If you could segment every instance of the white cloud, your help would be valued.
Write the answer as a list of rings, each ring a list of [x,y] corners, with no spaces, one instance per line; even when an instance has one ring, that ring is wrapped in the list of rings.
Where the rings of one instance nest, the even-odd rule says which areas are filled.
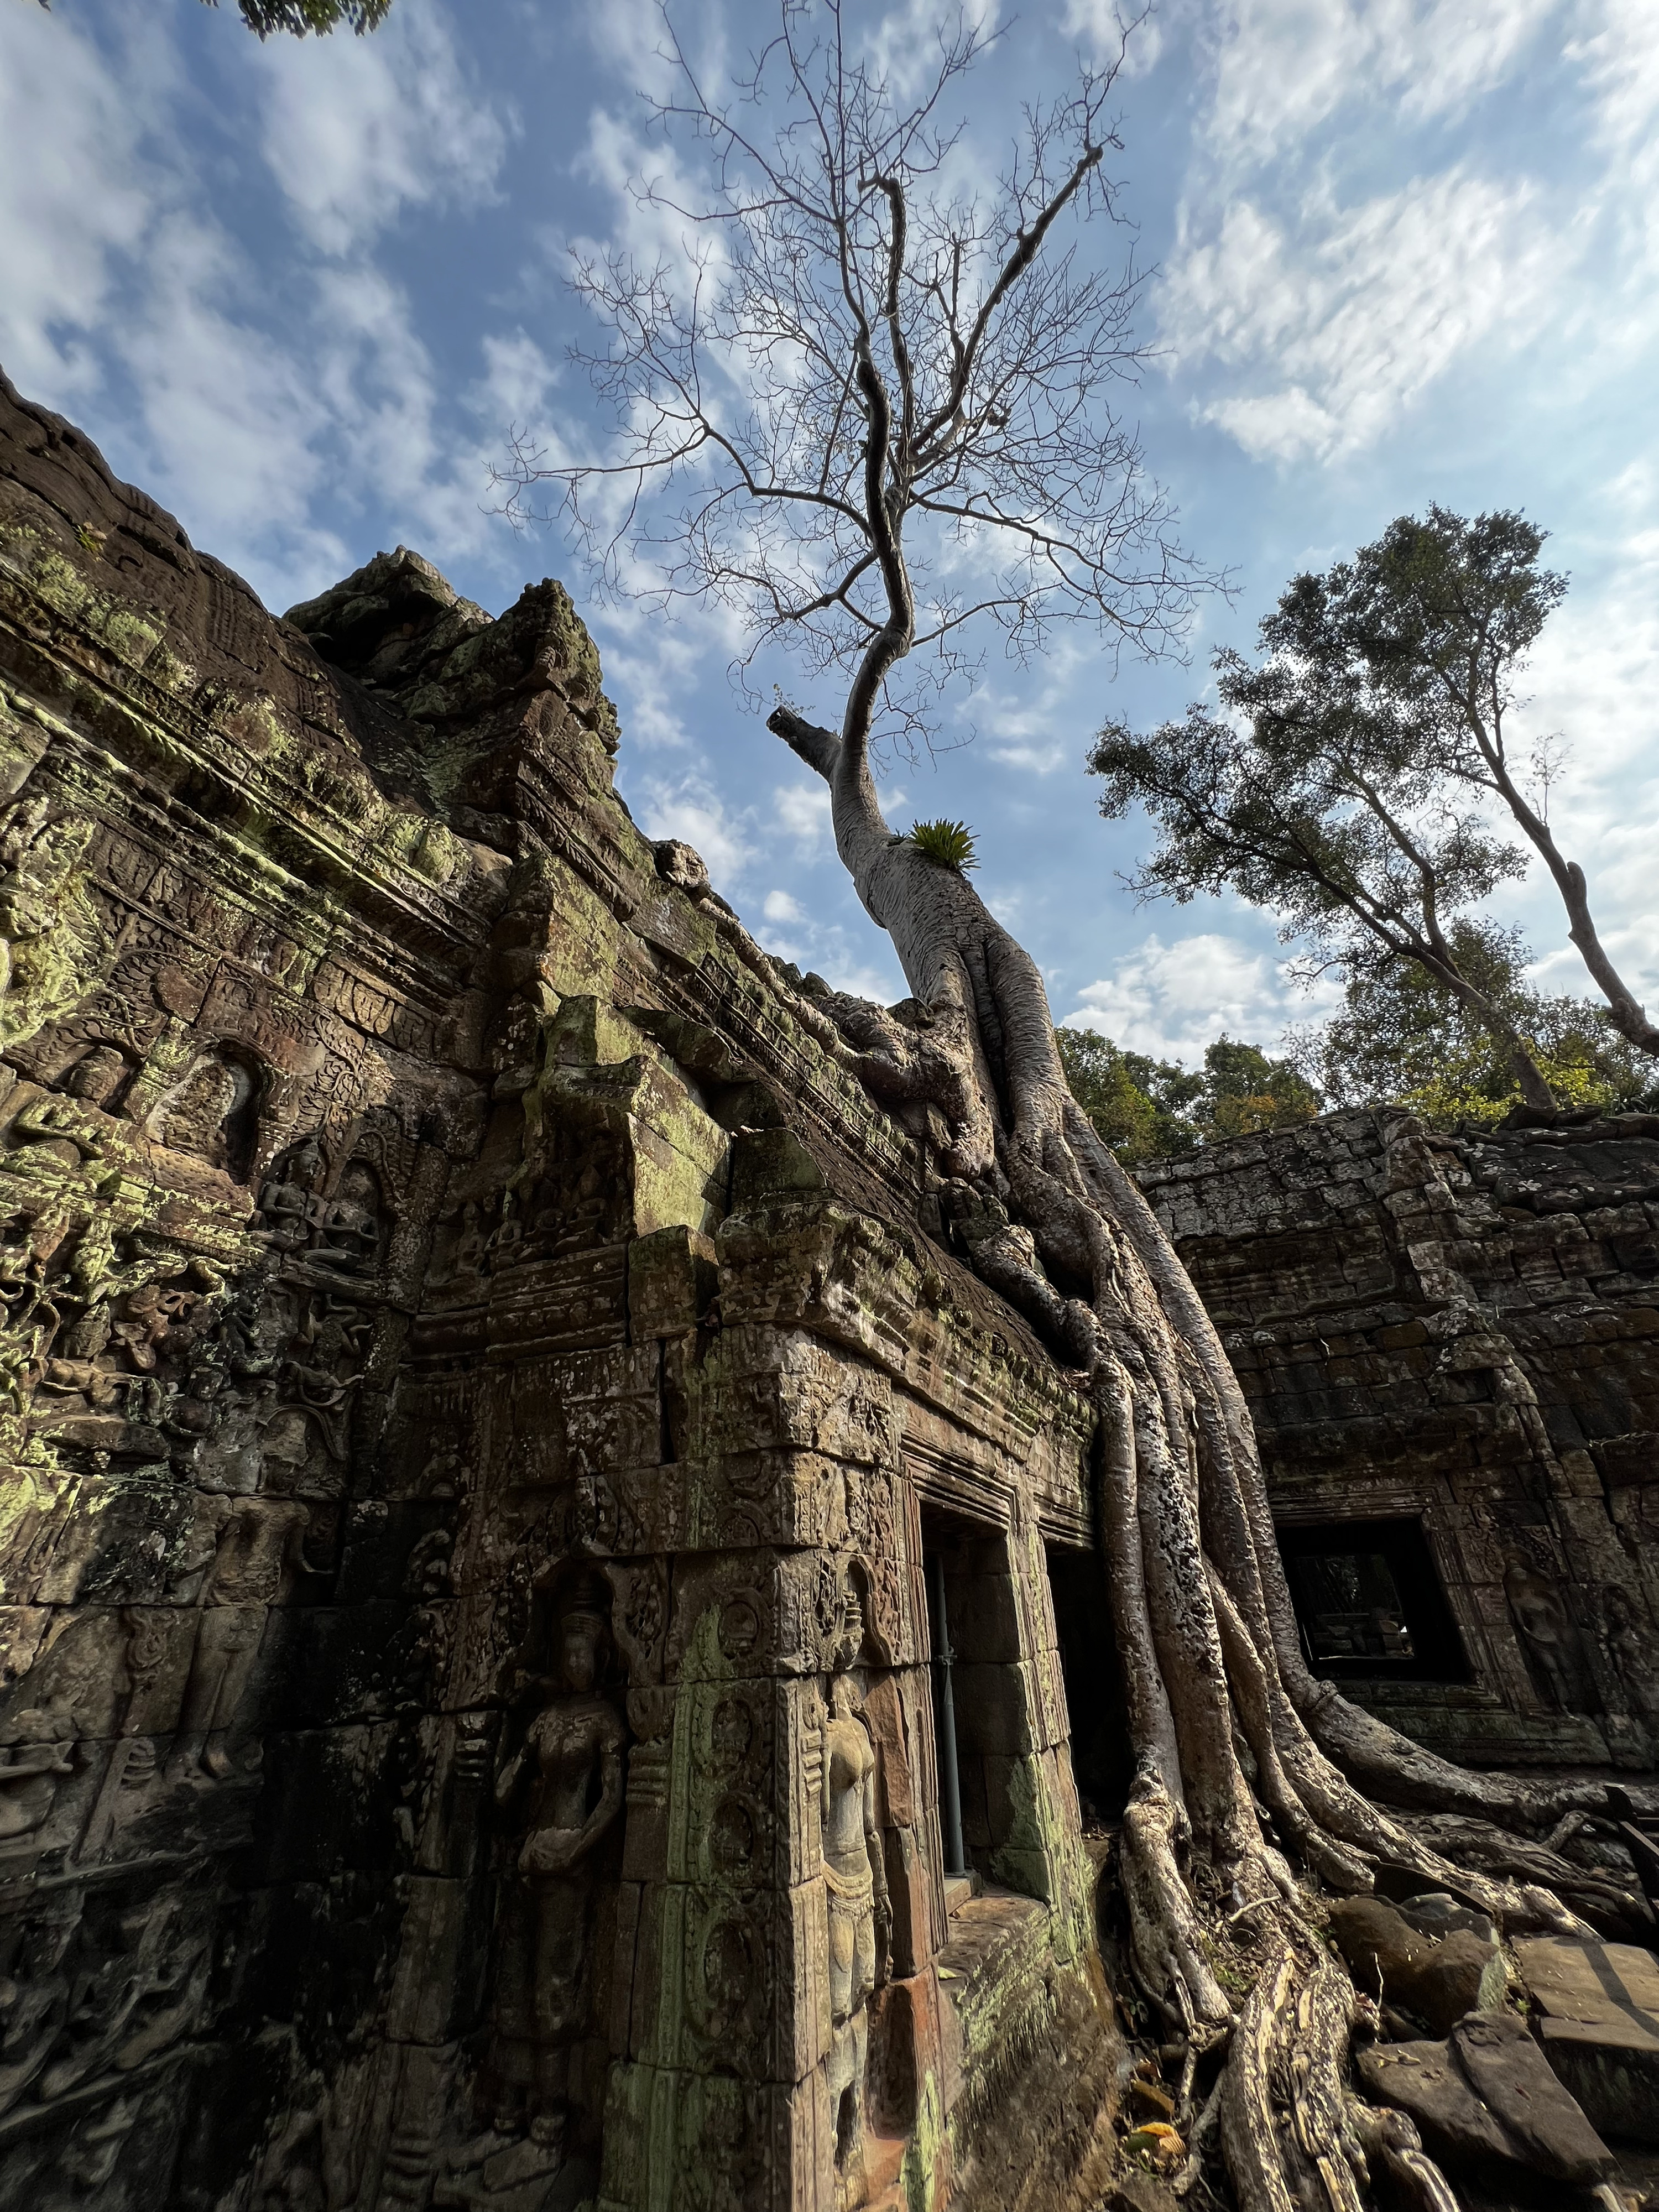
[[[1161,297],[1164,334],[1189,370],[1210,357],[1241,373],[1231,391],[1200,409],[1256,458],[1325,459],[1374,442],[1422,391],[1478,342],[1516,343],[1532,333],[1536,308],[1559,270],[1563,250],[1525,183],[1506,186],[1454,169],[1341,213],[1322,198],[1304,207],[1292,228],[1246,200],[1229,206],[1212,235],[1177,254]],[[1269,388],[1238,391],[1239,382]]]
[[[337,562],[342,549],[312,523],[312,507],[322,470],[312,444],[326,425],[324,400],[298,359],[223,308],[234,304],[243,275],[239,257],[223,232],[179,206],[155,212],[143,246],[140,295],[123,321],[118,355],[134,380],[146,450],[145,465],[167,486],[166,496],[186,511],[193,536],[240,561],[257,534],[282,540],[300,557]]]
[[[87,334],[103,310],[113,281],[113,264],[142,237],[149,216],[146,194],[136,166],[139,127],[131,101],[88,40],[38,9],[11,6],[0,14],[0,359],[20,389],[62,405],[98,386],[102,371]]]
[[[405,0],[374,39],[270,40],[258,52],[267,88],[262,152],[309,239],[325,252],[343,255],[368,243],[405,207],[451,200],[474,204],[491,199],[513,125],[510,118],[472,90],[442,21],[419,0]]]
[[[520,328],[509,333],[487,334],[483,340],[483,372],[469,395],[476,412],[500,421],[503,428],[509,423],[527,429],[537,442],[544,444],[556,434],[544,419],[550,395],[561,380],[561,366],[550,359],[541,346]]]
[[[1291,1019],[1328,1012],[1340,994],[1328,985],[1310,996],[1291,982],[1286,964],[1229,935],[1204,932],[1166,945],[1155,933],[1119,963],[1113,975],[1082,988],[1073,1012],[1063,1018],[1072,1026],[1095,1029],[1126,1049],[1199,1064],[1206,1047],[1223,1034],[1271,1049]]]
[[[1593,327],[1596,355],[1647,345],[1659,320],[1650,280],[1659,248],[1659,9],[1643,0],[1187,0],[1183,19],[1209,66],[1169,272],[1159,291],[1162,334],[1196,392],[1194,409],[1257,459],[1328,461],[1375,445],[1429,388],[1462,362],[1510,356],[1541,336],[1559,341]],[[1502,151],[1508,113],[1546,75],[1555,105],[1553,129],[1518,155]]]
[[[784,833],[793,840],[801,857],[815,857],[830,848],[831,804],[828,788],[821,781],[808,785],[792,785],[781,787],[775,794],[775,820]]]
[[[1409,117],[1449,116],[1504,81],[1531,40],[1560,7],[1562,0],[1237,0],[1212,16],[1213,91],[1202,135],[1207,152],[1231,169],[1284,157],[1346,106],[1389,98]]]
[[[1565,58],[1578,66],[1596,101],[1600,142],[1612,176],[1621,183],[1621,225],[1634,248],[1621,256],[1627,275],[1648,276],[1659,263],[1659,13],[1648,0],[1602,0],[1601,21],[1580,24],[1583,35],[1566,45]]]
[[[634,809],[647,835],[656,839],[675,837],[692,845],[703,857],[717,889],[740,877],[756,856],[753,820],[748,811],[731,810],[706,777],[693,769],[675,779],[647,778],[638,787]]]
[[[629,90],[666,100],[678,88],[671,45],[664,32],[661,0],[599,0],[599,3],[582,9],[583,28],[596,55]],[[726,75],[720,11],[707,7],[699,11],[684,10],[675,27],[684,40],[694,31],[708,42],[707,48],[689,39],[693,63],[703,82],[719,84]]]
[[[441,562],[487,549],[486,460],[499,450],[501,401],[546,392],[553,375],[521,331],[487,343],[472,410],[447,409],[403,287],[361,253],[349,261],[284,260],[263,244],[258,266],[220,213],[188,120],[191,92],[163,24],[107,51],[65,16],[9,7],[0,19],[0,357],[24,391],[90,421],[116,464],[179,512],[194,538],[241,568],[276,605],[315,592],[352,562],[343,540],[317,520],[325,494],[349,505],[372,494],[391,510],[393,528]],[[418,0],[397,34],[365,41],[235,43],[233,62],[270,90],[270,140],[309,239],[343,252],[409,201],[489,191],[505,130],[466,94],[441,27]]]
[[[764,919],[769,923],[781,925],[803,922],[808,919],[805,910],[792,895],[783,890],[775,889],[765,895],[762,909]]]
[[[1653,1007],[1659,1004],[1659,904],[1653,897],[1653,853],[1659,833],[1659,466],[1647,460],[1629,465],[1603,495],[1607,531],[1601,573],[1575,586],[1542,634],[1529,672],[1531,698],[1516,721],[1523,740],[1557,732],[1566,740],[1565,770],[1550,801],[1551,825],[1563,852],[1585,867],[1594,912],[1609,950],[1631,987]],[[1540,979],[1552,990],[1593,994],[1593,987],[1575,951],[1565,942],[1565,920],[1552,882],[1537,866],[1528,882],[1524,921],[1540,959]]]

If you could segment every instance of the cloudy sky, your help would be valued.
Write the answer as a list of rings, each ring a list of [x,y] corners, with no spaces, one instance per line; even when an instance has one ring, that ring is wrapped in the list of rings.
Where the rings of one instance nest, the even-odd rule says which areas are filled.
[[[1188,666],[1108,665],[1090,638],[1022,672],[995,663],[945,732],[973,742],[888,775],[889,815],[965,817],[980,836],[982,889],[1044,967],[1056,1016],[1089,1023],[1135,1048],[1194,1058],[1221,1030],[1268,1043],[1319,1010],[1287,987],[1272,921],[1230,902],[1137,909],[1119,883],[1145,832],[1099,820],[1081,761],[1104,718],[1157,719],[1201,692],[1211,646],[1243,643],[1292,572],[1337,558],[1412,508],[1519,507],[1548,529],[1573,589],[1536,659],[1531,727],[1571,739],[1573,765],[1553,802],[1559,836],[1588,866],[1607,939],[1650,999],[1659,995],[1659,921],[1650,889],[1659,776],[1659,15],[1653,0],[1164,0],[1121,82],[1123,199],[1152,279],[1140,326],[1158,355],[1130,403],[1188,545],[1237,589],[1200,611]],[[647,0],[401,0],[374,38],[257,43],[227,8],[161,0],[0,0],[0,362],[21,391],[68,414],[279,611],[400,541],[494,611],[548,572],[589,599],[575,555],[555,536],[518,536],[492,508],[486,472],[514,422],[568,441],[589,435],[590,399],[565,350],[585,331],[565,280],[572,242],[629,237],[658,33]],[[729,635],[683,611],[670,623],[613,609],[591,611],[625,730],[619,784],[649,830],[689,837],[765,943],[848,987],[892,998],[904,988],[889,948],[852,899],[829,842],[823,794],[732,690]],[[1053,88],[1109,31],[1109,0],[1027,0],[1002,59],[974,83],[970,141],[995,158],[1023,94]],[[1552,896],[1531,880],[1502,909],[1526,922],[1553,988],[1583,987]],[[707,54],[741,53],[767,20],[748,0],[702,0],[684,13]],[[901,55],[934,10],[905,0],[870,30]],[[799,681],[796,703],[833,718],[836,702]]]

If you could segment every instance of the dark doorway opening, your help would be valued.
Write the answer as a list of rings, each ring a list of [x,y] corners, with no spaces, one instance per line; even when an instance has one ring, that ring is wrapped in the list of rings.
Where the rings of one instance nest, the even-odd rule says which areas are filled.
[[[1095,1552],[1049,1546],[1047,1562],[1070,1729],[1072,1763],[1085,1830],[1115,1825],[1121,1818],[1133,1778],[1133,1759],[1103,1566]]]
[[[1019,1620],[1005,1530],[929,1507],[922,1514],[924,1565],[928,1591],[941,1841],[947,1873],[953,1872],[953,1816],[959,1814],[963,1868],[1022,1887],[1017,1863],[994,1861],[1001,1846],[1016,1843],[1023,1794],[1016,1774],[1030,1753],[1031,1739],[1023,1669]],[[951,1771],[957,1779],[956,1805],[951,1804]]]
[[[1423,1528],[1416,1520],[1390,1519],[1280,1527],[1277,1532],[1305,1656],[1314,1674],[1334,1680],[1468,1681],[1472,1674]]]

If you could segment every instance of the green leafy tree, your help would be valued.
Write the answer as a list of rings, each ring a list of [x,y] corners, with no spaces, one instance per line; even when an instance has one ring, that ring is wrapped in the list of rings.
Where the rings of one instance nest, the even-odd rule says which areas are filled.
[[[301,35],[329,33],[344,25],[360,35],[378,27],[389,12],[392,0],[237,0],[242,21],[262,39],[276,32]],[[219,0],[205,0],[205,5],[217,5]]]
[[[1583,870],[1560,854],[1546,819],[1553,763],[1539,761],[1540,793],[1530,799],[1517,781],[1510,726],[1527,653],[1567,585],[1539,565],[1544,535],[1514,513],[1462,519],[1437,506],[1424,520],[1405,516],[1350,561],[1293,580],[1261,628],[1258,660],[1226,648],[1215,656],[1218,710],[1200,704],[1146,737],[1117,722],[1105,727],[1089,757],[1109,819],[1143,805],[1159,828],[1158,848],[1131,880],[1143,894],[1184,900],[1230,890],[1279,914],[1285,939],[1301,943],[1311,969],[1333,969],[1366,990],[1387,966],[1410,963],[1433,998],[1456,1000],[1462,1024],[1480,1027],[1507,1070],[1504,1086],[1537,1108],[1558,1103],[1527,1034],[1530,1002],[1487,989],[1471,913],[1500,884],[1525,872],[1528,854],[1492,827],[1505,813],[1546,863],[1567,906],[1571,935],[1607,1000],[1607,1018],[1638,1051],[1659,1052],[1659,1033],[1608,960],[1591,919]]]
[[[1607,1018],[1624,1039],[1644,1054],[1659,1057],[1659,1031],[1607,956],[1592,916],[1585,871],[1560,851],[1548,822],[1548,790],[1559,761],[1532,749],[1528,790],[1518,773],[1510,726],[1529,650],[1568,587],[1568,578],[1539,565],[1547,535],[1516,512],[1496,512],[1468,520],[1434,505],[1425,519],[1399,517],[1380,539],[1322,576],[1298,576],[1280,601],[1273,650],[1342,690],[1360,708],[1412,732],[1445,780],[1505,811],[1546,864],[1566,909],[1570,936],[1607,1003]]]
[[[1321,1097],[1304,1073],[1290,1059],[1272,1059],[1256,1046],[1223,1036],[1206,1048],[1204,1089],[1197,1123],[1206,1141],[1298,1126],[1314,1118],[1321,1109]]]
[[[1436,1127],[1498,1121],[1522,1102],[1513,1073],[1482,1024],[1471,1020],[1464,1006],[1415,966],[1389,962],[1351,977],[1341,1011],[1305,1039],[1295,1055],[1297,1065],[1334,1101],[1348,1104],[1390,1102],[1407,1106]],[[1470,921],[1453,926],[1459,963],[1507,1007],[1564,1108],[1613,1112],[1651,1109],[1659,1103],[1659,1088],[1650,1060],[1613,1028],[1607,1013],[1587,999],[1540,994],[1524,980],[1528,954],[1518,931]]]
[[[1197,1131],[1183,1118],[1182,1109],[1202,1091],[1202,1080],[1176,1066],[1126,1052],[1096,1031],[1060,1027],[1055,1030],[1055,1042],[1073,1096],[1108,1146],[1127,1164],[1190,1150],[1198,1141]]]
[[[1203,1073],[1125,1050],[1091,1030],[1057,1029],[1056,1042],[1073,1095],[1108,1146],[1127,1164],[1188,1153],[1203,1145],[1266,1128],[1294,1127],[1312,1118],[1320,1110],[1321,1099],[1306,1073],[1291,1060],[1270,1059],[1260,1048],[1222,1036],[1206,1048]]]
[[[388,14],[393,0],[236,0],[242,21],[262,40],[276,32],[303,37],[309,33],[325,33],[344,26],[361,35],[377,27]],[[42,7],[49,9],[52,0],[39,0]],[[203,0],[205,5],[216,6],[219,0]]]
[[[1504,881],[1524,872],[1523,855],[1490,831],[1474,793],[1458,805],[1418,731],[1355,700],[1341,684],[1281,649],[1279,615],[1261,626],[1269,657],[1258,667],[1229,648],[1215,656],[1222,714],[1195,703],[1182,720],[1139,737],[1121,722],[1106,726],[1089,755],[1090,770],[1102,778],[1101,812],[1112,819],[1143,806],[1158,828],[1157,847],[1128,880],[1140,895],[1188,901],[1231,891],[1279,915],[1282,938],[1302,945],[1310,971],[1368,972],[1378,959],[1413,962],[1462,1002],[1502,1049],[1528,1103],[1547,1109],[1556,1102],[1509,1013],[1459,966],[1450,925]]]

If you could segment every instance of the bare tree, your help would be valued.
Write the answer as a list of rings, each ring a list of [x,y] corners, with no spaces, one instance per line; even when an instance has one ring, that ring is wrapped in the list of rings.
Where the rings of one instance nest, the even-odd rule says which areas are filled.
[[[1166,645],[1200,585],[1111,397],[1135,366],[1133,269],[1102,277],[1083,256],[1078,224],[1115,206],[1103,173],[1113,73],[1084,74],[1070,97],[1027,114],[1011,162],[994,188],[979,177],[945,109],[982,46],[966,23],[945,27],[922,93],[907,100],[854,42],[835,0],[785,0],[780,29],[730,103],[708,95],[670,26],[666,52],[678,89],[658,112],[702,150],[708,197],[647,180],[641,198],[684,225],[684,268],[612,257],[581,265],[577,281],[612,338],[590,365],[621,418],[615,459],[559,466],[521,445],[504,476],[522,514],[547,486],[580,528],[611,589],[636,591],[635,562],[660,563],[653,590],[735,607],[757,641],[787,640],[840,694],[836,727],[780,706],[769,726],[829,784],[837,847],[868,911],[890,933],[921,1013],[908,1018],[848,998],[797,999],[798,1012],[882,1099],[933,1107],[949,1129],[927,1204],[933,1221],[1085,1378],[1100,1413],[1097,1514],[1137,1765],[1120,1856],[1136,1978],[1193,2058],[1227,2041],[1220,2132],[1240,2202],[1282,2212],[1296,2201],[1357,2204],[1361,2158],[1340,2082],[1356,1995],[1317,1939],[1287,1852],[1331,1887],[1367,1890],[1384,1867],[1475,1900],[1513,1923],[1568,1924],[1552,1896],[1450,1866],[1364,1793],[1536,1826],[1569,1800],[1559,1793],[1460,1771],[1402,1738],[1311,1677],[1301,1654],[1248,1410],[1215,1332],[1156,1218],[1067,1090],[1039,972],[933,839],[895,836],[881,814],[869,764],[874,739],[921,730],[939,684],[963,671],[969,622],[997,626],[1015,654],[1034,652],[1059,619],[1092,622],[1109,644]],[[1286,2013],[1299,2019],[1297,2124],[1279,2127],[1273,2109],[1291,2075],[1271,2060]]]
[[[1072,98],[1031,115],[1004,188],[988,197],[945,103],[982,52],[980,30],[963,20],[944,30],[924,95],[901,106],[885,81],[846,57],[840,8],[787,3],[781,30],[731,104],[711,105],[667,17],[664,21],[683,96],[657,108],[665,126],[682,125],[707,155],[707,198],[688,199],[667,174],[635,187],[643,204],[684,230],[684,261],[579,257],[574,283],[611,338],[603,353],[577,353],[619,422],[618,452],[604,464],[548,467],[541,451],[517,443],[506,477],[514,515],[532,512],[533,486],[550,483],[612,591],[722,604],[743,619],[748,659],[781,637],[812,674],[844,677],[847,773],[856,774],[878,730],[902,742],[929,732],[940,690],[976,666],[969,630],[994,624],[1017,659],[1042,650],[1054,621],[1091,620],[1109,641],[1161,647],[1182,626],[1197,572],[1171,537],[1163,495],[1144,476],[1136,435],[1109,404],[1143,359],[1131,329],[1143,282],[1130,255],[1109,275],[1089,264],[1056,228],[1075,215],[1116,215],[1115,190],[1103,173],[1114,71],[1084,75]]]

